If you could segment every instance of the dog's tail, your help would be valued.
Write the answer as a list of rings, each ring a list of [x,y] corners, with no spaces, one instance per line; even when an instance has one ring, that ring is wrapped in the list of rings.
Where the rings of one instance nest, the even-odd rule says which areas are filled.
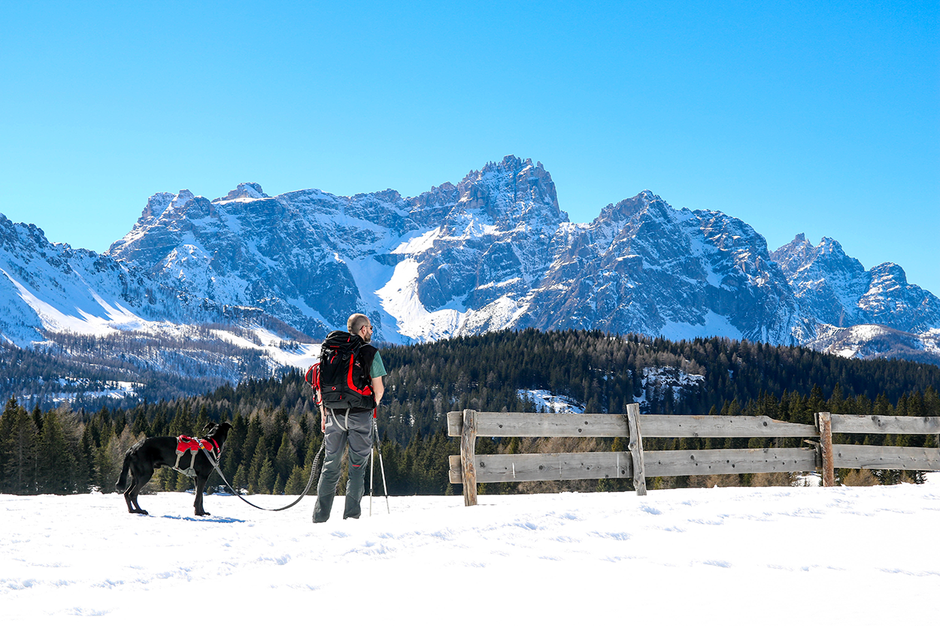
[[[136,446],[128,450],[125,455],[124,458],[122,471],[118,480],[115,485],[118,490],[122,491],[126,488],[127,479],[131,461],[131,456],[136,450]]]

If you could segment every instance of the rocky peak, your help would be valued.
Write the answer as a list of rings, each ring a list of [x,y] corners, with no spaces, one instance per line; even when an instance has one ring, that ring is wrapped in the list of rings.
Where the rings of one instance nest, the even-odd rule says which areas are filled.
[[[897,264],[888,262],[876,266],[870,270],[871,280],[871,290],[883,293],[892,290],[905,288],[909,286],[906,277],[905,271]]]
[[[832,238],[827,237],[823,237],[817,249],[821,255],[825,255],[841,257],[846,257],[845,253],[840,243]]]
[[[900,330],[917,333],[940,327],[940,298],[916,285],[908,284],[905,271],[898,265],[890,262],[878,265],[868,272],[870,279],[867,292],[860,298],[858,305],[872,322]]]
[[[811,314],[816,321],[839,328],[862,324],[878,324],[906,332],[921,332],[940,325],[940,300],[917,286],[908,284],[903,268],[893,263],[885,263],[866,271],[858,260],[847,255],[837,240],[825,237],[814,247],[801,233],[790,243],[773,252],[772,258],[782,270],[803,311]]]
[[[445,182],[439,186],[434,186],[427,192],[425,192],[416,197],[411,199],[412,208],[412,212],[427,213],[434,216],[430,219],[440,220],[443,216],[439,212],[434,210],[452,207],[459,201],[458,187],[449,182]]]
[[[148,202],[143,211],[140,218],[140,222],[159,218],[162,214],[170,205],[175,197],[173,193],[161,192],[153,195],[148,199]]]
[[[51,245],[46,238],[43,230],[34,224],[14,223],[0,213],[0,248],[11,250],[24,247],[34,250],[41,250]],[[68,248],[67,243],[63,246]]]
[[[806,238],[804,233],[798,233],[791,242],[771,252],[771,257],[789,277],[797,273],[803,267],[810,264],[815,256],[815,248]]]
[[[260,199],[269,197],[263,192],[262,188],[258,183],[250,182],[240,183],[235,189],[231,191],[224,197],[213,201],[214,202],[223,202],[241,199]]]
[[[858,260],[847,255],[838,241],[828,237],[823,237],[818,246],[813,246],[806,238],[804,234],[799,233],[792,242],[772,252],[771,257],[782,269],[791,283],[795,281],[817,279],[823,274],[830,275],[837,274],[858,279],[866,272]]]
[[[653,203],[659,203],[667,207],[660,197],[648,190],[644,190],[632,198],[625,199],[615,204],[610,204],[603,208],[598,218],[595,218],[595,222],[607,221],[617,223],[624,223],[629,221],[644,212],[648,210]]]
[[[520,222],[545,222],[556,226],[559,222],[568,221],[568,215],[559,209],[555,187],[550,175],[540,164],[533,164],[531,159],[523,160],[509,154],[500,163],[490,162],[480,171],[471,171],[457,186],[458,201],[455,208],[461,213],[480,212],[486,216],[489,223],[512,229]]]
[[[176,195],[170,203],[169,208],[176,209],[182,209],[189,202],[195,198],[194,194],[189,189],[183,189]]]

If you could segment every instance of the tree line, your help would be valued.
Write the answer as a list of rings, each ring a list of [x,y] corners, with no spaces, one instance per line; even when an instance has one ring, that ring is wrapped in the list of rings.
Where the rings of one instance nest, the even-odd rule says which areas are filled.
[[[394,495],[459,493],[460,485],[449,485],[447,456],[458,453],[458,442],[446,434],[446,412],[468,408],[491,411],[534,411],[537,407],[520,390],[541,389],[573,399],[588,413],[622,412],[627,403],[642,399],[644,412],[686,414],[755,414],[785,421],[811,423],[815,412],[903,415],[940,415],[940,367],[904,361],[866,361],[845,359],[804,349],[714,338],[682,342],[588,331],[525,331],[501,332],[410,346],[382,346],[381,352],[388,371],[386,400],[380,412],[381,449],[390,493]],[[293,370],[278,378],[246,380],[236,386],[224,385],[210,393],[137,404],[128,408],[74,409],[67,405],[26,409],[11,397],[0,416],[0,492],[18,494],[112,492],[126,450],[143,436],[201,435],[206,423],[228,421],[234,424],[221,459],[222,472],[235,487],[246,492],[298,494],[303,490],[322,441],[317,410],[301,371]],[[480,439],[478,453],[624,449],[626,442],[617,438],[572,441],[515,439]],[[683,440],[653,439],[647,449],[682,449],[686,447],[766,447],[794,442],[759,440]],[[484,490],[627,489],[629,481],[608,480],[567,484],[485,485]],[[937,445],[934,437],[841,436],[840,442],[907,445]],[[174,491],[192,489],[192,480],[165,468],[151,481],[150,489]],[[685,372],[695,382],[678,385],[662,372]],[[696,483],[679,479],[653,486],[681,486]],[[891,482],[902,477],[888,471],[878,479]],[[210,490],[222,486],[217,473],[210,482]]]

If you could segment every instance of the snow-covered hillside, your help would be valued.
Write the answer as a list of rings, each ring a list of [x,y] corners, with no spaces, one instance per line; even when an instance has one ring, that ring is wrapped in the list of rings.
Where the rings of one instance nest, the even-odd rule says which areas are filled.
[[[827,624],[877,625],[930,623],[940,583],[940,552],[934,534],[940,522],[940,486],[933,483],[887,487],[690,489],[666,491],[580,494],[480,496],[478,506],[465,508],[460,497],[401,497],[373,499],[371,517],[349,521],[337,516],[321,526],[311,524],[312,498],[282,513],[257,511],[233,497],[206,496],[207,518],[192,517],[192,494],[165,493],[140,497],[151,516],[128,515],[121,495],[29,496],[0,495],[4,531],[0,539],[0,608],[5,624],[49,623],[89,616],[96,623],[168,623],[188,619],[238,623],[359,620],[422,624],[592,624],[618,622],[703,625],[752,624],[788,625],[807,620]],[[260,506],[284,506],[291,496],[253,497]]]

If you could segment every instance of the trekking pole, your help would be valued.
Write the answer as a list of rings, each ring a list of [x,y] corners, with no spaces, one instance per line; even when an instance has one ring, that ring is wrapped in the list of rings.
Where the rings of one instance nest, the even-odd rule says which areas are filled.
[[[378,447],[378,453],[383,484],[387,508],[387,511],[390,515],[390,509],[387,485],[384,468],[384,463],[380,444]],[[379,437],[379,433],[377,425],[377,407],[373,414],[374,440],[378,441]]]
[[[370,483],[369,506],[369,515],[371,518],[372,512],[372,500],[374,489],[374,469],[375,447],[375,442],[373,439],[373,445],[370,451],[370,457],[369,461],[370,469]]]

